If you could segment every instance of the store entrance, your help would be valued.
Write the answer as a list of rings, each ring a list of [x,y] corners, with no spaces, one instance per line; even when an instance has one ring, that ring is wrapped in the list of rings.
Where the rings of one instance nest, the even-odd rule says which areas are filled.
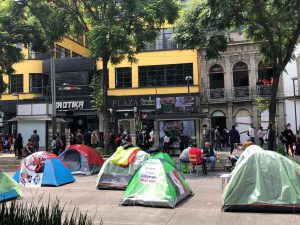
[[[79,128],[82,132],[85,132],[89,130],[94,130],[99,129],[99,120],[97,115],[79,115],[81,116],[77,116],[67,117],[66,120],[68,121],[68,125],[71,130],[72,133],[76,133]]]

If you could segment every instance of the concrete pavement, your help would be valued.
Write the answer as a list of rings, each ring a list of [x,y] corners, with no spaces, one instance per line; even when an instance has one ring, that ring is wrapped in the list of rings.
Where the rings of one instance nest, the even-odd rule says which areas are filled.
[[[300,215],[284,214],[250,213],[226,213],[221,211],[221,180],[219,177],[220,173],[212,173],[207,176],[200,175],[198,176],[194,174],[185,176],[188,183],[191,187],[195,194],[185,201],[181,203],[174,209],[157,208],[134,206],[119,206],[123,191],[101,190],[96,190],[96,175],[92,176],[76,176],[77,182],[59,187],[23,188],[24,198],[19,201],[38,202],[42,199],[46,203],[49,198],[53,200],[57,197],[62,204],[66,204],[66,211],[71,211],[75,205],[83,212],[87,212],[94,219],[97,225],[102,218],[104,225],[146,225],[150,224],[161,225],[193,225],[197,225],[201,224],[206,225],[296,225],[300,224]]]

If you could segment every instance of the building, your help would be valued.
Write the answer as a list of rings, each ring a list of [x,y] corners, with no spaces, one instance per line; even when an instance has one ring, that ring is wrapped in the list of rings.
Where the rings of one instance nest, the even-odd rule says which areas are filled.
[[[297,45],[294,53],[296,57],[295,56],[295,60],[289,62],[286,67],[286,71],[283,74],[284,93],[285,99],[285,124],[290,123],[292,130],[295,134],[297,126],[299,129],[300,121],[300,102],[299,93],[300,87],[299,89],[300,81],[299,83],[300,77],[300,45]],[[294,86],[293,83],[293,78],[295,78],[294,81]],[[295,100],[294,97],[294,92],[295,94]]]
[[[140,130],[145,129],[149,133],[153,128],[156,135],[156,145],[162,145],[162,140],[166,134],[170,135],[172,140],[172,149],[179,149],[179,141],[184,142],[187,147],[192,141],[199,144],[200,130],[200,119],[205,116],[201,112],[199,89],[200,91],[199,72],[199,67],[197,59],[197,51],[187,50],[181,51],[171,38],[173,29],[170,27],[160,29],[160,34],[154,42],[147,45],[144,51],[136,56],[138,62],[131,64],[125,61],[117,65],[109,65],[109,75],[108,104],[107,109],[110,113],[109,123],[109,127],[116,132],[121,133],[127,129],[131,134],[135,143],[135,134]]]
[[[34,128],[41,132],[41,136],[40,148],[46,148],[49,144],[49,134],[51,130],[51,120],[45,127],[44,122],[51,119],[51,110],[38,110],[51,107],[51,93],[50,70],[50,63],[49,54],[42,54],[33,52],[29,46],[29,48],[19,45],[23,52],[24,56],[24,60],[14,66],[15,72],[10,78],[4,77],[5,82],[8,84],[8,90],[1,95],[0,108],[0,127],[4,133],[22,133],[25,142],[30,136]],[[55,44],[56,83],[57,103],[56,102],[57,116],[62,118],[68,123],[62,123],[69,126],[74,133],[78,129],[84,130],[89,129],[98,128],[98,119],[97,112],[91,105],[89,97],[90,93],[89,83],[95,73],[95,64],[91,59],[87,58],[89,55],[83,36],[76,37],[65,37],[62,42]],[[16,111],[17,105],[21,106],[22,111]],[[59,131],[64,131],[63,126],[59,126]],[[45,116],[38,119],[37,116]],[[40,104],[41,107],[35,107]]]
[[[241,135],[241,141],[247,140],[247,131],[251,123],[257,128],[262,125],[265,130],[268,124],[268,111],[261,112],[257,109],[256,98],[259,96],[266,97],[270,96],[272,68],[262,64],[258,45],[252,43],[243,39],[242,35],[238,33],[230,33],[231,42],[228,46],[226,52],[222,53],[219,59],[215,60],[205,60],[206,49],[201,49],[199,55],[199,64],[201,64],[201,85],[202,83],[201,91],[203,112],[207,112],[208,118],[202,122],[208,124],[212,127],[219,126],[221,129],[226,127],[230,129],[232,125],[238,124],[238,129]],[[284,126],[284,119],[285,111],[284,104],[283,87],[282,82],[280,82],[277,99],[277,126],[280,131]]]

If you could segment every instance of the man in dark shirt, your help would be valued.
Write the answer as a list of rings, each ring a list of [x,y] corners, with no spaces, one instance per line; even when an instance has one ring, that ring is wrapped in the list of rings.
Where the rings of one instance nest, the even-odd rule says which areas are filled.
[[[240,143],[240,135],[238,131],[236,130],[234,125],[233,124],[232,128],[229,133],[230,144],[231,146],[231,152],[230,152],[232,155],[232,152],[236,143]]]
[[[38,133],[37,135],[37,130],[34,130],[32,136],[31,134],[31,139],[33,143],[33,152],[37,152],[39,149],[39,141],[40,139]]]
[[[215,165],[217,158],[215,155],[213,148],[212,149],[209,142],[207,142],[206,141],[205,146],[203,149],[203,158],[207,163],[211,163],[210,170],[211,172],[214,171],[215,167]]]

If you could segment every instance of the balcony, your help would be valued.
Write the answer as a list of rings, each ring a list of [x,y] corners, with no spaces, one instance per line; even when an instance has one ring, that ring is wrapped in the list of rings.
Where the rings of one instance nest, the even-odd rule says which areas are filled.
[[[271,94],[271,85],[258,85],[257,88],[257,92],[258,96],[263,97],[269,97]]]
[[[218,88],[214,89],[208,89],[206,94],[208,99],[215,101],[225,101],[225,89],[223,88]]]
[[[246,99],[246,100],[250,98],[251,97],[250,94],[250,87],[248,86],[242,86],[240,87],[235,87],[231,90],[233,90],[233,94],[232,95],[234,100],[239,100]]]

